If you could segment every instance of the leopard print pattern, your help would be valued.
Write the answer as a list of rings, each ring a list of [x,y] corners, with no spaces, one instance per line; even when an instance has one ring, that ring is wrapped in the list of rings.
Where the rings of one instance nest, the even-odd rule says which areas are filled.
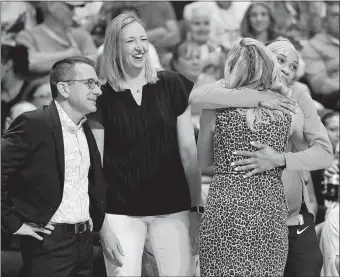
[[[201,276],[283,276],[288,250],[288,229],[285,223],[288,213],[288,208],[281,179],[282,171],[279,167],[246,179],[242,178],[245,172],[236,173],[230,165],[234,161],[241,159],[232,153],[237,150],[256,151],[257,149],[250,145],[250,141],[258,141],[271,147],[280,152],[284,152],[287,145],[291,123],[291,116],[284,116],[278,119],[271,120],[269,124],[261,123],[259,131],[253,132],[247,126],[245,116],[241,115],[236,109],[222,109],[216,111],[216,124],[213,136],[214,156],[214,175],[209,191],[205,212],[202,219],[200,234],[200,264]]]

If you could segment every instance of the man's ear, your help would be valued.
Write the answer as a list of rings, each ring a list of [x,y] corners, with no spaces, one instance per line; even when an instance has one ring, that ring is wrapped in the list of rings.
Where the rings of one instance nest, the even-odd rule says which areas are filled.
[[[57,88],[59,92],[63,97],[67,99],[69,96],[69,88],[67,84],[66,83],[62,83],[60,81],[57,85]]]

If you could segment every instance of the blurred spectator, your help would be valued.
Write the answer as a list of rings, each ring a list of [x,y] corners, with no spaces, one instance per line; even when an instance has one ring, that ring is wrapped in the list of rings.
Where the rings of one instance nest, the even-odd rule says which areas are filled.
[[[188,29],[186,33],[186,40],[191,41],[196,43],[200,46],[201,52],[200,56],[205,66],[210,64],[215,65],[219,64],[220,54],[221,48],[210,39],[211,31],[211,20],[212,10],[211,6],[207,5],[202,2],[196,2],[189,4],[184,7],[183,16],[188,25]]]
[[[145,24],[149,42],[151,42],[155,47],[159,56],[161,64],[164,68],[167,66],[169,59],[169,54],[171,53],[172,49],[180,40],[180,32],[174,9],[169,1],[146,2],[140,1],[142,2],[135,2],[140,12],[140,17]]]
[[[98,19],[90,31],[91,36],[96,47],[100,47],[104,42],[105,33],[107,25],[105,20],[103,19]]]
[[[253,38],[265,44],[266,43],[275,40],[279,36],[275,29],[276,23],[274,16],[273,10],[268,2],[255,2],[250,5],[245,13],[244,17],[241,24],[241,37],[248,37]]]
[[[174,47],[171,60],[168,69],[175,72],[179,73],[185,77],[192,82],[195,83],[198,81],[198,78],[202,72],[203,68],[203,63],[201,59],[201,53],[199,45],[193,42],[185,41],[180,43]],[[191,108],[192,118],[192,122],[194,127],[195,135],[196,141],[198,137],[199,127],[199,120],[201,109]]]
[[[33,104],[38,108],[39,108],[45,105],[49,105],[51,103],[52,99],[52,94],[50,85],[49,78],[42,78],[44,79],[39,79],[34,81],[28,86],[27,90],[26,97],[25,97],[27,101]]]
[[[308,39],[314,36],[316,33],[321,31],[322,27],[322,23],[321,18],[323,9],[323,2],[303,1],[274,1],[270,4],[272,4],[276,21],[276,31],[287,36],[291,29],[295,29],[298,33],[296,35],[303,39]]]
[[[10,111],[9,116],[8,115],[5,119],[4,133],[6,131],[14,120],[14,119],[20,115],[25,112],[32,111],[36,109],[37,109],[37,107],[31,103],[26,101],[22,101],[17,103],[12,107]]]
[[[246,10],[250,4],[250,2],[226,1],[215,1],[211,2],[205,2],[206,7],[211,6],[212,11],[211,15],[212,21],[211,25],[212,31],[211,35],[212,39],[215,43],[219,45],[223,45],[226,49],[230,49],[235,42],[239,39],[241,32],[240,30],[241,26],[241,22]]]
[[[98,19],[99,19],[99,11],[100,11],[103,4],[103,2],[101,1],[90,1],[92,2],[88,2],[84,3],[84,6],[80,6],[75,8],[74,12],[74,16],[73,18],[75,22],[89,32],[93,29],[96,24]]]
[[[325,111],[322,117],[322,122],[325,126],[328,133],[328,135],[333,147],[333,152],[335,153],[336,146],[338,145],[339,141],[339,112],[328,110],[326,111]]]
[[[339,198],[336,203],[335,203],[327,210],[326,217],[325,221],[322,228],[320,242],[320,248],[323,254],[323,265],[320,276],[324,277],[331,276],[339,276]]]
[[[77,2],[65,1],[63,2],[43,1],[38,4],[44,16],[44,22],[38,25],[31,30],[24,30],[18,34],[16,39],[18,43],[22,44],[28,47],[30,55],[29,56],[29,66],[31,72],[47,75],[55,62],[63,58],[78,55],[84,55],[96,61],[96,48],[89,33],[81,28],[72,28],[73,22],[74,8],[83,5],[83,2]]]
[[[314,185],[315,193],[319,207],[316,219],[316,223],[320,223],[324,221],[325,212],[327,208],[338,197],[339,175],[339,113],[332,110],[324,110],[319,112],[322,122],[326,129],[333,148],[334,158],[333,163],[331,167],[325,170],[318,170],[312,172],[312,176]]]
[[[7,33],[16,33],[24,29],[31,29],[37,24],[36,17],[36,11],[34,5],[34,3],[26,1],[3,1],[0,3],[1,7],[1,28],[2,32]]]
[[[316,34],[309,42],[305,44],[302,54],[306,65],[306,75],[305,77],[313,93],[313,98],[325,106],[326,108],[335,109],[335,110],[339,108],[339,31],[339,2],[327,2],[326,8],[325,27],[325,32]]]
[[[332,166],[324,171],[324,176],[322,184],[322,192],[324,196],[325,200],[325,206],[326,208],[338,198],[339,188],[339,113],[334,111],[327,111],[322,118],[322,121],[326,128],[328,135],[333,147],[334,156],[334,160]]]
[[[193,42],[187,41],[180,43],[174,47],[171,60],[169,66],[169,70],[179,73],[194,83],[196,82],[198,77],[201,73],[203,68],[203,64],[201,58],[201,53],[199,45]]]
[[[17,45],[12,41],[2,41],[1,44],[1,133],[3,133],[3,129],[5,122],[6,117],[8,117],[11,109],[15,104],[23,100],[24,93],[27,87],[28,83],[26,79],[28,71],[28,52],[26,47],[21,45]],[[3,36],[1,40],[4,40]]]

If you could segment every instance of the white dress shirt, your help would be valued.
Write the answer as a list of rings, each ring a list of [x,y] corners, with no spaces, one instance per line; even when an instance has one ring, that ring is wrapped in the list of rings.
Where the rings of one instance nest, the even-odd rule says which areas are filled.
[[[50,220],[51,223],[75,223],[87,221],[90,217],[89,212],[88,177],[88,175],[90,164],[90,158],[87,140],[82,125],[87,118],[83,118],[78,125],[73,122],[58,103],[55,101],[61,122],[64,145],[65,169],[64,189],[61,203],[56,212]]]

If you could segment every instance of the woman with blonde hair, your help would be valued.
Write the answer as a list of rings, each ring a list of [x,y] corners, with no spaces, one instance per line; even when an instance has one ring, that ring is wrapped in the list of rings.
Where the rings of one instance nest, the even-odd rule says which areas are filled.
[[[278,276],[283,275],[288,249],[288,229],[285,223],[288,213],[288,209],[281,179],[282,169],[276,168],[264,173],[257,174],[249,178],[244,178],[244,173],[235,171],[232,162],[236,160],[235,151],[254,151],[253,143],[258,141],[265,142],[281,153],[285,150],[290,133],[292,117],[279,111],[258,107],[246,109],[242,108],[235,109],[203,110],[201,117],[201,130],[199,135],[198,148],[199,161],[201,168],[209,168],[212,172],[213,176],[209,191],[205,212],[201,223],[200,244],[200,266],[202,276]],[[258,41],[248,38],[244,38],[231,49],[225,65],[225,84],[227,88],[243,89],[248,88],[262,90],[274,90],[281,94],[289,95],[290,90],[280,82],[279,69],[271,53]],[[249,141],[254,142],[249,146]]]
[[[280,110],[286,113],[293,112],[293,122],[287,150],[283,152],[275,150],[264,140],[254,144],[255,149],[250,151],[236,151],[237,158],[233,161],[235,170],[242,172],[248,177],[279,167],[284,168],[282,179],[289,210],[289,215],[286,221],[289,231],[289,251],[284,276],[319,276],[322,264],[322,257],[315,233],[313,211],[304,180],[301,172],[327,168],[331,166],[333,161],[332,146],[324,126],[321,122],[310,94],[305,90],[301,90],[293,86],[299,63],[299,56],[293,45],[286,38],[270,42],[267,47],[276,57],[280,71],[280,80],[293,90],[290,99],[280,94],[267,90],[259,90],[247,88],[233,89],[223,86],[224,80],[197,88],[190,94],[190,102],[195,108],[214,109],[229,107],[245,107],[249,108],[262,107]],[[202,169],[202,173],[208,175],[213,174],[206,169]],[[297,105],[292,106],[293,100]],[[250,137],[248,143],[252,141]]]
[[[193,83],[181,75],[170,71],[157,71],[152,67],[148,54],[149,46],[145,29],[139,18],[130,13],[117,16],[109,25],[106,31],[102,63],[102,71],[107,82],[102,87],[103,95],[97,100],[97,111],[92,120],[92,128],[103,158],[103,176],[108,185],[106,217],[100,234],[108,276],[141,276],[142,255],[147,236],[153,250],[160,276],[193,276],[193,256],[198,250],[197,243],[200,219],[199,208],[201,192],[200,179],[194,133],[188,99]],[[112,232],[117,235],[125,255],[119,255],[120,250],[111,239]]]

